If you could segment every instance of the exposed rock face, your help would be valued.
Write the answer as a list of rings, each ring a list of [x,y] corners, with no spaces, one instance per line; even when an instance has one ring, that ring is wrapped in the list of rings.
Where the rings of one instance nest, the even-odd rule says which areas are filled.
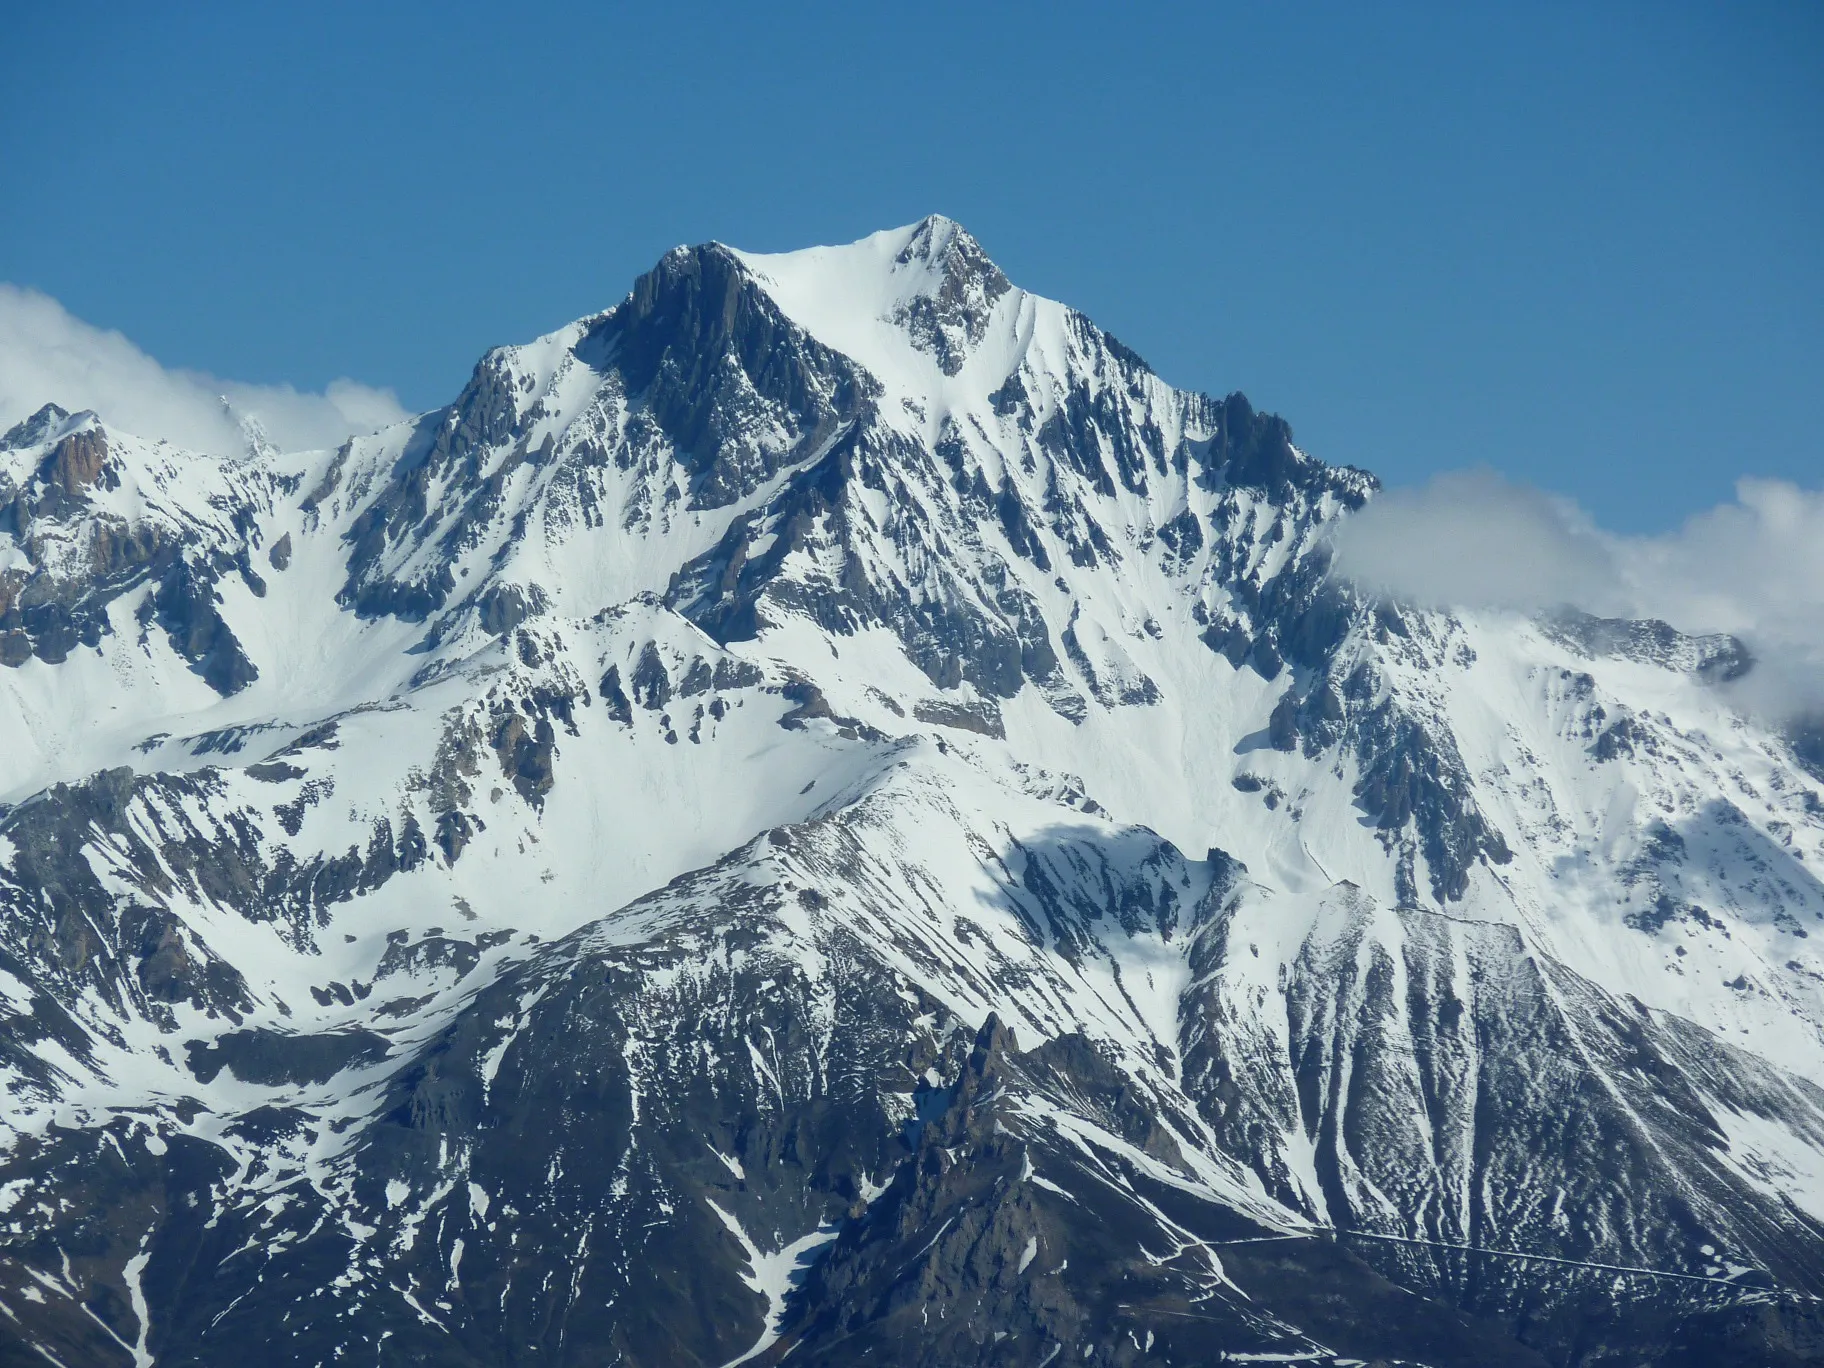
[[[768,258],[713,245],[670,252],[617,307],[483,360],[452,406],[329,452],[193,456],[47,405],[0,443],[0,1067],[0,1361],[82,1363],[1130,1364],[1751,1365],[1824,1362],[1824,958],[1824,795],[1815,726],[1772,735],[1730,709],[1731,685],[1755,667],[1740,642],[1565,612],[1534,622],[1370,601],[1330,573],[1329,532],[1376,492],[1372,476],[1322,464],[1245,399],[1177,391],[1084,317],[1016,288],[959,225],[937,218],[848,246]]]
[[[0,532],[9,534],[15,554],[0,572],[0,664],[18,668],[34,657],[48,665],[61,664],[80,648],[95,649],[119,628],[116,601],[137,598],[139,621],[157,620],[177,654],[219,694],[234,693],[259,673],[218,610],[220,578],[238,566],[250,577],[248,537],[264,482],[239,470],[182,468],[135,442],[118,454],[93,414],[70,415],[50,404],[0,440]]]
[[[258,671],[218,612],[219,598],[212,578],[187,562],[178,559],[171,566],[148,601],[156,621],[169,635],[173,646],[218,693],[225,695],[237,692],[258,677]]]
[[[958,375],[969,352],[983,340],[991,324],[994,306],[1013,286],[970,235],[953,222],[935,217],[921,223],[895,258],[897,266],[924,266],[939,278],[935,289],[912,295],[890,315],[891,321],[904,329],[915,347],[934,356],[945,376]]]

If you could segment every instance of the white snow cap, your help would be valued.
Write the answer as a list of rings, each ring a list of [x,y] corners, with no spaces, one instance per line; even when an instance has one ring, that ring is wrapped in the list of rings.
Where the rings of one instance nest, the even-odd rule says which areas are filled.
[[[785,313],[825,344],[854,358],[888,383],[909,367],[922,376],[935,364],[944,374],[954,375],[988,331],[994,312],[1027,296],[1014,288],[972,235],[953,219],[933,214],[917,223],[875,233],[847,245],[815,247],[787,253],[763,254],[729,249],[753,274]]]

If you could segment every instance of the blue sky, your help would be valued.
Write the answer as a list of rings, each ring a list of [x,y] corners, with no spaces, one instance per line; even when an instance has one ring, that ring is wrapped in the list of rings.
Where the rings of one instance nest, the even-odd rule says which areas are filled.
[[[939,210],[963,221],[1018,283],[1081,307],[1180,385],[1247,394],[1290,418],[1303,446],[1403,485],[1477,463],[1577,500],[1617,532],[1656,532],[1727,498],[1742,474],[1824,484],[1817,410],[1824,354],[1824,5],[1795,4],[688,6],[12,6],[0,59],[0,160],[10,201],[0,220],[0,278],[50,294],[81,320],[122,332],[165,365],[317,390],[340,375],[391,388],[413,409],[447,402],[487,345],[522,340],[613,301],[671,244],[714,238],[762,251],[842,240]]]

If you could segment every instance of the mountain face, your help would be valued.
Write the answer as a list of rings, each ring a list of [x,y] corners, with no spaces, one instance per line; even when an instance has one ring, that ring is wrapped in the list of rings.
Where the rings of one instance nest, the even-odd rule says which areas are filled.
[[[672,251],[614,308],[484,358],[451,406],[323,453],[190,454],[47,404],[0,443],[0,1363],[557,1365],[1422,1363],[1437,1366],[1824,1363],[1824,1083],[1824,786],[1787,739],[1732,710],[1725,685],[1755,668],[1742,644],[1641,621],[1434,612],[1366,596],[1330,573],[1330,536],[1377,484],[1303,453],[1280,418],[1172,387],[1082,315],[1016,288],[957,224],[937,217],[848,246],[763,257],[715,245]]]

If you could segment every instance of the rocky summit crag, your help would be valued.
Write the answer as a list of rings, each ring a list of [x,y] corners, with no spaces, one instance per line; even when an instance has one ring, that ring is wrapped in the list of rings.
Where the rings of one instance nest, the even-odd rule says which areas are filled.
[[[0,1364],[96,1365],[903,1365],[1177,1364],[1796,1365],[1824,1358],[1824,815],[1816,761],[1730,705],[1749,653],[1663,624],[1423,610],[1363,594],[1330,573],[1331,532],[1376,493],[1373,477],[1307,456],[1279,417],[1172,387],[1084,316],[1016,288],[957,224],[937,217],[848,246],[761,257],[714,245],[672,251],[614,308],[484,359],[450,406],[327,452],[187,453],[49,404],[0,440]]]

